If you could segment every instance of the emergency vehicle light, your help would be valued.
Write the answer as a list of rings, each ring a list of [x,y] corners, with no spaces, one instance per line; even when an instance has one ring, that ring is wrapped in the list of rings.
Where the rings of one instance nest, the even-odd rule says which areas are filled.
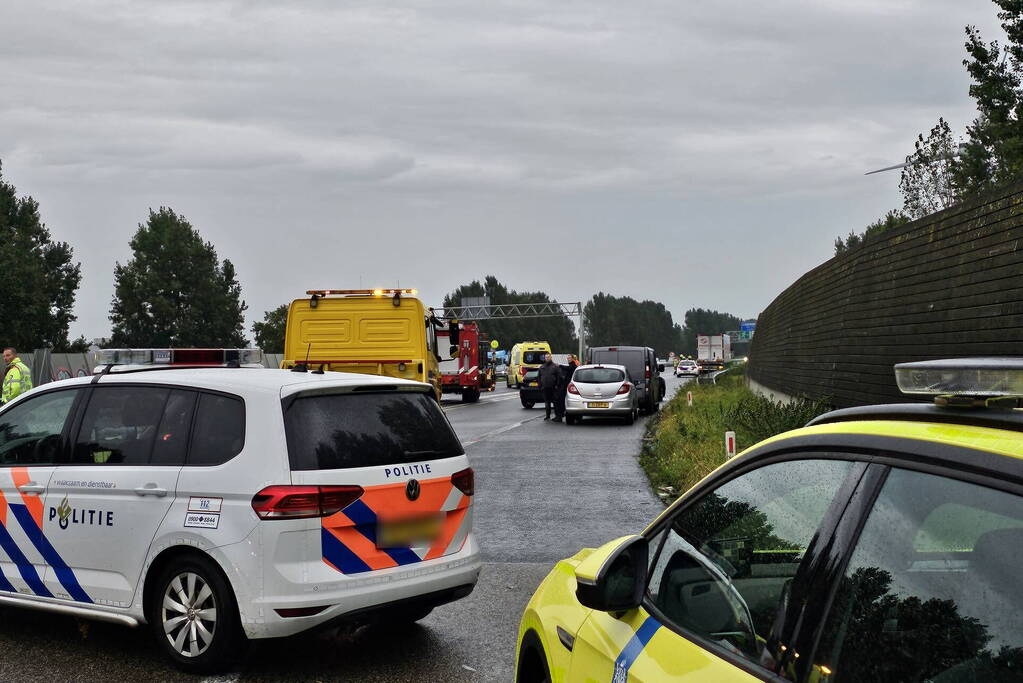
[[[219,366],[236,363],[240,365],[262,363],[262,351],[258,349],[201,349],[188,348],[184,349],[104,349],[99,352],[97,365],[198,365]]]
[[[899,364],[895,365],[896,380],[900,390],[905,394],[934,396],[995,397],[1023,397],[1023,358],[975,358],[926,361]]]
[[[416,296],[419,290],[412,288],[377,288],[375,289],[337,289],[315,290],[307,290],[306,294],[317,297],[331,295],[366,296],[403,295]]]

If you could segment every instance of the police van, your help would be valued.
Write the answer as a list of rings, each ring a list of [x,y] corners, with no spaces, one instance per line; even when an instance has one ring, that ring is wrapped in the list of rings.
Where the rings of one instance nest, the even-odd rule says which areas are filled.
[[[149,623],[164,653],[180,668],[195,672],[221,670],[237,657],[245,640],[292,635],[329,622],[382,617],[391,622],[421,620],[436,606],[467,596],[477,581],[482,559],[471,529],[474,476],[461,445],[425,383],[365,375],[262,369],[258,350],[102,350],[97,375],[43,385],[0,409],[0,606],[18,606],[135,626]]]

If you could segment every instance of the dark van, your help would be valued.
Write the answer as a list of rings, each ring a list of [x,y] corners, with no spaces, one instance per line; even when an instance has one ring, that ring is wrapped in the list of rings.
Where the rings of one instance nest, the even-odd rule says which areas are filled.
[[[626,367],[632,380],[636,386],[640,409],[646,412],[653,412],[665,396],[665,381],[659,376],[664,369],[663,365],[658,364],[655,350],[649,347],[629,346],[609,346],[607,347],[593,347],[588,350],[587,364],[607,364],[622,365]]]

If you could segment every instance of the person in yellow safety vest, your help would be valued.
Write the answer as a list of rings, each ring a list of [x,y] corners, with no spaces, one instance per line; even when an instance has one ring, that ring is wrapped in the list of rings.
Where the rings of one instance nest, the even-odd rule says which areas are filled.
[[[6,404],[22,393],[32,389],[31,373],[29,369],[17,355],[16,349],[7,346],[3,351],[3,358],[6,364],[6,369],[2,387],[2,402]]]

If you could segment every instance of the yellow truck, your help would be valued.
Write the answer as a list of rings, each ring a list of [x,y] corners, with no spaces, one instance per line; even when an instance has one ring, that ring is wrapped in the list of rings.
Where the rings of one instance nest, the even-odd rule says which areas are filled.
[[[458,338],[450,340],[450,348],[438,349],[438,330],[447,331],[447,325],[417,298],[415,289],[377,289],[373,290],[308,290],[306,298],[294,300],[290,305],[286,326],[283,368],[301,367],[309,371],[326,370],[378,375],[426,382],[433,385],[439,401],[441,394],[440,359],[451,356],[451,348],[457,353]]]

